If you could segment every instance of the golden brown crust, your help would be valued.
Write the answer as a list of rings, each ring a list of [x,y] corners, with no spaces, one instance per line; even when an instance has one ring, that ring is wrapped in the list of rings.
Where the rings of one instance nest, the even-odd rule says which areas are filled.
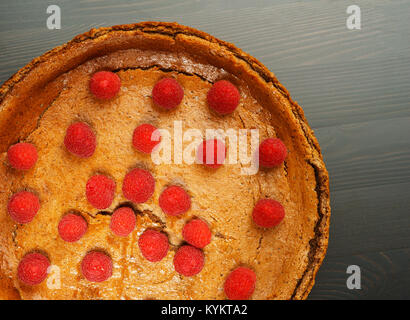
[[[53,81],[61,75],[94,57],[132,48],[151,49],[179,52],[185,50],[190,52],[195,60],[200,63],[213,65],[219,68],[224,68],[231,74],[244,80],[250,88],[251,92],[259,102],[278,117],[292,125],[283,127],[275,126],[277,134],[294,145],[294,152],[300,154],[300,158],[288,161],[288,170],[290,175],[296,166],[292,161],[302,161],[306,163],[306,168],[311,168],[314,182],[313,187],[316,195],[317,215],[315,219],[314,235],[309,243],[308,261],[305,269],[298,279],[290,298],[295,299],[302,299],[306,298],[314,283],[315,276],[325,255],[327,247],[330,215],[328,175],[322,157],[319,145],[305,118],[302,108],[291,99],[289,94],[272,73],[258,61],[231,44],[217,39],[203,32],[174,23],[145,22],[140,24],[123,25],[107,28],[93,29],[88,32],[78,36],[68,43],[54,49],[35,59],[3,84],[0,90],[0,150],[4,152],[10,144],[25,137],[37,127],[38,119],[46,109],[58,96],[63,86],[63,81]],[[0,284],[4,289],[5,297],[12,298],[13,288],[8,278],[0,276]],[[182,66],[174,65],[170,69],[182,72],[186,72]],[[272,110],[279,106],[284,110]],[[299,197],[304,198],[303,189]]]

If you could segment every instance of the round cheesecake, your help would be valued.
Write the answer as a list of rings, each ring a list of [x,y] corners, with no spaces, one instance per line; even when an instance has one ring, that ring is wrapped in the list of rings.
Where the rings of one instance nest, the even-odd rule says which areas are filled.
[[[174,23],[147,22],[91,30],[33,60],[0,87],[0,259],[0,297],[7,299],[227,299],[226,282],[236,268],[247,268],[255,277],[250,299],[303,299],[307,297],[326,252],[330,214],[328,176],[318,143],[299,106],[270,71],[254,58],[229,43],[217,39],[203,32]],[[260,141],[279,138],[287,148],[286,160],[271,168],[261,166],[255,174],[242,174],[244,163],[225,163],[217,168],[181,161],[174,149],[171,163],[155,163],[151,154],[139,151],[133,145],[133,131],[143,123],[168,131],[173,147],[180,138],[177,131],[195,129],[204,132],[208,129],[258,130]],[[223,115],[210,109],[208,93],[220,79],[232,83],[239,93],[239,103],[234,111]],[[95,148],[91,156],[80,157],[69,150],[65,141],[68,127],[78,122],[86,124],[95,136]],[[10,215],[10,201],[21,191],[33,193],[39,200],[39,211],[29,223],[20,223]],[[153,89],[159,81],[168,78],[175,79],[183,90],[182,102],[170,110],[160,106],[153,100]],[[145,201],[136,201],[127,196],[125,177],[134,170],[148,172],[155,182],[152,192]],[[283,219],[273,227],[262,227],[254,222],[253,211],[257,203],[264,199],[272,199],[280,203],[285,213]],[[120,77],[120,88],[114,98],[99,99],[90,90],[90,80],[98,71],[108,71]],[[31,143],[39,153],[35,165],[27,170],[17,170],[10,162],[7,151],[18,142]],[[99,208],[87,194],[87,183],[94,175],[103,175],[113,182],[112,195],[107,207]],[[49,260],[48,272],[39,283],[29,284],[21,275],[22,261],[34,252]],[[164,209],[159,197],[171,186],[178,186],[189,197],[190,203],[184,211],[174,215]],[[166,250],[158,261],[150,261],[144,253],[141,237],[149,229],[165,236]],[[184,227],[194,219],[202,220],[211,232],[210,241],[201,248],[189,245]],[[73,214],[86,220],[86,231],[73,241],[64,240],[58,225],[67,214]],[[110,263],[106,277],[95,282],[84,269],[87,259],[97,252]],[[125,234],[118,234],[112,226],[114,212],[121,208],[130,208],[135,216],[135,225]],[[203,260],[198,272],[191,274],[186,273],[186,257],[178,257],[187,245],[195,254],[187,250],[188,259],[197,254]],[[190,143],[181,139],[183,149]],[[226,141],[227,152],[233,147]]]

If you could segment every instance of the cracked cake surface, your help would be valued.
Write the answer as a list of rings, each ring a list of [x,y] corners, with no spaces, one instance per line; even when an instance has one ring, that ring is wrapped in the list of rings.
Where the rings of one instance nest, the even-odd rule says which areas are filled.
[[[50,299],[224,299],[223,284],[229,272],[238,266],[246,266],[254,270],[257,279],[253,299],[303,299],[309,292],[326,250],[330,210],[327,172],[322,159],[319,146],[298,105],[292,101],[287,91],[264,66],[232,45],[195,30],[172,23],[150,22],[92,30],[34,60],[4,84],[0,90],[0,237],[0,282],[3,298]],[[181,121],[183,129],[259,129],[260,139],[279,137],[287,146],[288,156],[284,164],[272,169],[260,169],[256,175],[240,175],[241,164],[226,165],[214,170],[195,164],[153,164],[151,157],[132,148],[132,131],[140,124],[149,123],[160,129],[168,129],[173,137],[174,121]],[[175,272],[172,262],[177,248],[183,244],[182,227],[195,216],[207,222],[212,232],[212,241],[204,248],[205,264],[201,272],[193,277],[184,277]],[[59,268],[61,285],[59,289],[51,288],[46,281],[36,286],[22,284],[16,277],[17,264],[26,253],[40,251],[49,258],[51,265]],[[237,86],[241,97],[239,106],[230,116],[220,116],[210,111],[205,98],[213,82],[226,78]],[[66,127],[77,121],[83,121],[90,125],[97,138],[97,147],[92,157],[83,160],[68,152],[63,144]],[[137,167],[149,170],[155,179],[154,195],[145,203],[133,204],[122,195],[121,188],[124,177],[130,170]],[[7,204],[12,194],[22,190],[32,191],[40,198],[41,208],[31,223],[22,225],[15,223],[7,214]],[[85,198],[85,187],[88,179],[99,172],[113,179],[116,185],[114,201],[106,210],[96,210]],[[113,260],[113,275],[102,283],[91,283],[82,276],[80,268],[81,261],[86,253],[96,249],[106,252]],[[174,111],[164,111],[153,104],[151,92],[156,82],[165,77],[174,77],[184,89],[183,101]],[[153,264],[145,259],[138,248],[138,237],[148,228],[159,230],[168,235],[170,249],[165,258]],[[182,186],[191,197],[192,205],[189,211],[180,217],[166,216],[158,205],[159,194],[170,184]],[[253,224],[251,214],[255,203],[262,198],[272,198],[281,202],[286,212],[284,220],[275,228],[263,229]],[[121,89],[116,98],[106,101],[97,100],[89,93],[90,76],[98,70],[111,70],[121,78]],[[39,158],[34,168],[26,172],[17,171],[7,164],[7,148],[18,141],[30,142],[37,147]],[[62,216],[75,211],[87,220],[88,230],[79,241],[73,243],[63,242],[58,233],[58,224]],[[109,230],[110,216],[120,206],[131,206],[136,212],[136,228],[128,237],[117,237]]]

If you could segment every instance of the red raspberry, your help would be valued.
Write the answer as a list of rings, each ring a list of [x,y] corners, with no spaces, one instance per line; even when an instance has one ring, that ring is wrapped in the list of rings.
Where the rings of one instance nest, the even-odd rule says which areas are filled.
[[[122,190],[125,197],[135,203],[142,203],[147,201],[152,195],[154,191],[155,187],[155,181],[151,173],[143,169],[135,168],[128,173],[125,177],[123,183]]]
[[[183,98],[184,94],[183,88],[181,86],[174,78],[163,78],[156,83],[152,91],[152,96],[153,100],[157,105],[166,109],[172,109],[178,106],[181,102]]]
[[[104,253],[99,251],[91,251],[84,257],[82,261],[81,266],[82,273],[86,279],[92,282],[102,282],[106,280],[111,277],[112,273],[112,267],[113,269],[112,261],[110,257]]]
[[[259,162],[262,166],[270,168],[280,165],[285,159],[287,155],[287,150],[285,145],[280,139],[276,138],[268,138],[261,143],[259,147]]]
[[[29,143],[17,143],[9,148],[7,153],[7,157],[9,162],[12,167],[18,170],[28,170],[32,168],[35,164],[38,158],[37,150],[35,146]]]
[[[179,248],[174,257],[173,261],[175,270],[180,274],[187,277],[196,275],[201,271],[204,265],[204,256],[201,250],[189,245],[185,245]]]
[[[78,122],[73,124],[68,127],[64,141],[66,148],[72,153],[82,158],[87,158],[93,155],[96,147],[96,139],[95,135],[89,126],[85,123],[81,122]]]
[[[93,175],[87,182],[86,187],[86,196],[91,205],[98,209],[104,209],[108,208],[111,204],[114,198],[115,188],[115,182],[110,178],[101,174]]]
[[[142,254],[148,261],[153,262],[157,262],[163,259],[167,254],[169,248],[169,244],[168,239],[166,235],[158,231],[148,229],[139,237],[138,243],[140,250]]]
[[[215,139],[206,140],[201,143],[198,148],[197,153],[197,162],[205,165],[211,168],[217,168],[221,166],[224,162],[226,157],[226,149],[225,145],[221,140]]]
[[[228,114],[233,112],[237,107],[239,103],[240,98],[240,94],[237,88],[230,82],[226,80],[221,80],[214,83],[212,87],[208,92],[207,99],[209,107],[218,113],[222,115]]]
[[[111,217],[110,227],[113,233],[118,236],[125,237],[129,235],[134,229],[136,225],[136,217],[134,212],[131,208],[127,207],[120,207],[114,211]]]
[[[47,270],[50,265],[48,258],[42,254],[38,253],[29,253],[23,257],[18,266],[17,272],[19,280],[28,285],[36,285],[41,283],[47,276]]]
[[[250,269],[245,267],[238,267],[230,273],[225,282],[224,286],[224,290],[227,297],[231,300],[248,300],[253,293],[255,288],[256,276],[254,272]]]
[[[145,153],[151,153],[155,146],[157,146],[160,142],[160,138],[158,141],[154,141],[151,139],[153,132],[158,129],[157,128],[149,124],[142,124],[135,129],[133,134],[133,138],[132,142],[134,147],[135,148],[139,151]]]
[[[207,224],[203,221],[199,219],[194,219],[187,223],[184,227],[182,231],[183,238],[190,244],[198,248],[203,248],[210,243],[211,239],[211,232]]]
[[[191,201],[190,197],[184,189],[178,186],[170,186],[165,189],[161,194],[159,198],[159,205],[164,212],[169,215],[174,216],[179,215],[186,212],[190,209],[191,205]]]
[[[278,202],[274,200],[270,199],[262,199],[258,201],[253,210],[252,216],[254,221],[258,226],[266,228],[270,228],[275,226],[279,224],[283,220],[285,213],[283,206]]]
[[[71,242],[76,242],[84,235],[88,228],[86,220],[82,216],[73,213],[69,213],[63,217],[60,221],[58,225],[58,231],[60,236],[64,241]]]
[[[37,196],[30,192],[26,191],[22,191],[13,195],[10,199],[8,203],[8,212],[13,220],[19,223],[23,224],[31,222],[37,213],[40,207],[40,202]]]
[[[99,71],[94,74],[91,79],[89,84],[90,90],[96,98],[101,99],[108,100],[106,99],[111,99],[117,95],[120,89],[121,85],[121,81],[117,74],[107,71]]]

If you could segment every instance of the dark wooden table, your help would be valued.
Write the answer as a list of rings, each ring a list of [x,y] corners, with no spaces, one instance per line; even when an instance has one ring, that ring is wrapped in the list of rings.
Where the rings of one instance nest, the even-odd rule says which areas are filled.
[[[330,176],[332,215],[328,254],[318,274],[316,284],[310,295],[310,299],[410,299],[410,67],[410,1],[363,0],[355,2],[322,0],[303,1],[287,0],[209,0],[158,0],[118,0],[106,1],[86,0],[82,1],[64,0],[0,0],[0,83],[4,81],[33,58],[91,28],[150,20],[174,21],[203,30],[219,38],[233,43],[258,59],[274,72],[301,105],[321,145]],[[46,7],[51,4],[59,5],[62,12],[62,26],[60,30],[48,30],[46,26]],[[359,4],[362,16],[361,30],[348,30],[346,26],[346,7],[351,4]],[[349,265],[357,265],[361,267],[362,290],[349,290],[346,286],[346,270]]]

